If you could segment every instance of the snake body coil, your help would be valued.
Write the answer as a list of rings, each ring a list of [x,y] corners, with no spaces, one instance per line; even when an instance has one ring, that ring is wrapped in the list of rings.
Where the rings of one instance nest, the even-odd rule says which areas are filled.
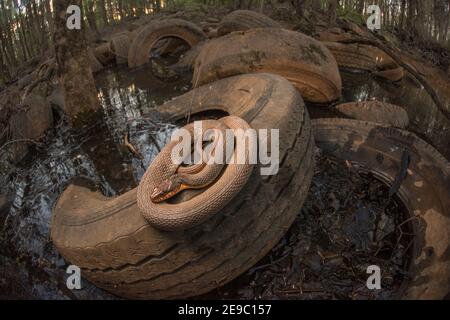
[[[245,153],[244,163],[231,163],[227,165],[223,163],[209,163],[188,167],[184,167],[172,161],[172,151],[179,142],[173,141],[166,145],[147,170],[140,183],[137,192],[137,204],[147,221],[155,227],[164,230],[170,231],[187,229],[201,223],[219,211],[238,193],[248,180],[254,167],[249,162],[249,154],[252,145],[248,144]],[[218,120],[207,120],[202,122],[202,128],[219,130],[224,137],[225,128],[236,130],[241,129],[245,130],[251,127],[241,118],[234,116],[230,116]],[[186,201],[178,203],[171,203],[164,201],[185,189],[204,189],[203,192]],[[231,153],[225,150],[225,143],[222,143],[223,160],[230,160],[226,155]],[[193,135],[193,125],[183,127]],[[235,148],[232,158],[238,159]],[[217,145],[213,150],[217,152]]]

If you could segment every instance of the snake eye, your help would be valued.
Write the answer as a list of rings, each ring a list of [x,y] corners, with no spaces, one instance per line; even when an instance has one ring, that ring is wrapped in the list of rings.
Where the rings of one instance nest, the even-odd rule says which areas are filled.
[[[173,185],[172,181],[168,180],[164,180],[166,181],[161,182],[158,186],[154,188],[152,193],[150,197],[152,201],[156,203],[161,202],[167,199],[168,198],[170,198],[170,194],[173,189]]]
[[[150,196],[151,200],[154,202],[160,202],[160,199],[161,197],[164,193],[160,188],[156,187],[153,190],[153,191]]]

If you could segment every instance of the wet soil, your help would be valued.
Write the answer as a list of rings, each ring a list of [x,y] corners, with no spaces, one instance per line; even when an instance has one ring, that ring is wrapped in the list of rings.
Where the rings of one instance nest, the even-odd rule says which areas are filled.
[[[83,280],[83,290],[69,291],[65,285],[67,262],[58,254],[49,237],[52,207],[64,188],[75,176],[89,177],[106,196],[120,194],[136,186],[146,168],[167,140],[176,125],[160,122],[154,115],[154,107],[190,89],[188,82],[182,79],[173,85],[148,76],[149,70],[143,69],[132,72],[125,68],[111,68],[100,73],[96,78],[102,109],[96,116],[94,124],[75,132],[60,120],[52,131],[18,167],[11,167],[0,158],[0,194],[10,194],[13,202],[11,209],[0,211],[0,298],[77,299],[115,298]],[[238,298],[303,299],[320,298],[357,299],[383,299],[395,296],[402,282],[407,279],[408,249],[411,245],[410,226],[403,224],[407,217],[401,203],[395,198],[388,198],[389,189],[370,175],[337,160],[318,154],[316,172],[308,199],[291,229],[273,250],[259,263],[245,274],[223,288],[204,296],[208,298]],[[398,85],[388,84],[365,74],[343,73],[344,91],[343,102],[375,98],[404,106],[412,119],[410,128],[434,144],[448,158],[450,154],[448,120],[442,119],[423,89],[407,79]],[[382,290],[368,291],[365,285],[367,265],[379,265],[383,271]],[[336,114],[332,107],[307,106],[313,117]],[[136,156],[123,144],[126,134],[143,158]]]

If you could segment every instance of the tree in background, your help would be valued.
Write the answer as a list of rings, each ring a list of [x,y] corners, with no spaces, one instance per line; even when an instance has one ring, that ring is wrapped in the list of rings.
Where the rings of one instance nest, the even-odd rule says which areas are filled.
[[[78,5],[81,9],[82,5],[82,0],[59,0],[53,2],[54,6],[55,18],[54,44],[58,78],[63,90],[65,102],[65,110],[69,117],[71,123],[76,127],[79,123],[83,116],[98,109],[99,103],[93,75],[90,65],[84,29],[79,30],[75,29],[71,30],[67,27],[67,21],[68,15],[66,11],[69,5]]]
[[[331,25],[335,25],[336,24],[337,14],[337,9],[339,4],[339,0],[329,0],[328,3],[328,11],[327,11],[329,22]]]
[[[131,19],[144,14],[149,14],[169,9],[174,10],[200,4],[210,6],[226,6],[230,9],[248,9],[259,10],[266,8],[265,13],[270,14],[272,9],[281,3],[289,5],[293,8],[292,13],[302,18],[312,11],[323,10],[327,13],[329,21],[334,24],[339,13],[350,13],[362,17],[368,5],[375,4],[379,5],[383,14],[383,28],[396,31],[414,41],[436,42],[450,47],[449,38],[450,0],[320,0],[83,0],[83,27],[96,38],[100,36],[103,28],[118,23],[124,19]],[[0,63],[2,70],[0,81],[5,83],[19,76],[23,66],[35,62],[43,57],[49,56],[53,47],[52,36],[54,28],[54,11],[50,4],[52,0],[30,0],[26,1],[12,0],[0,0]],[[53,3],[68,3],[65,1],[53,0]],[[75,1],[70,4],[78,3]]]

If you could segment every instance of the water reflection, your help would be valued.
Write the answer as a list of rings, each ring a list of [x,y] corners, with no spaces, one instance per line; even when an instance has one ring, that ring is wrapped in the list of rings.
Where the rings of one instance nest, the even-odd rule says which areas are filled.
[[[174,85],[151,82],[145,75],[148,70],[142,69],[132,73],[115,70],[107,70],[96,78],[101,106],[101,112],[91,116],[94,120],[93,124],[78,131],[71,130],[65,123],[60,122],[40,148],[31,154],[20,166],[9,172],[3,171],[0,177],[0,194],[11,193],[13,201],[10,211],[0,215],[0,297],[57,299],[72,298],[110,298],[111,296],[86,282],[83,283],[84,290],[69,291],[65,286],[65,273],[66,263],[57,252],[49,238],[52,211],[52,207],[71,179],[80,176],[91,179],[105,195],[111,196],[120,194],[136,186],[148,166],[169,138],[176,126],[151,118],[152,109],[175,96],[179,95],[189,89],[187,82]],[[137,150],[143,155],[143,159],[135,158],[124,145],[125,134]]]
[[[396,84],[389,83],[375,78],[368,74],[356,74],[344,72],[342,74],[344,87],[343,88],[343,100],[347,102],[356,101],[377,100],[394,104],[404,107],[408,113],[410,120],[409,130],[414,132],[431,144],[450,160],[450,121],[442,115],[427,92],[413,79],[407,75],[400,83]],[[450,100],[444,101],[444,104],[450,105]]]
[[[112,137],[119,153],[124,153],[124,166],[129,166],[132,171],[133,180],[128,177],[120,177],[121,182],[130,188],[135,186],[142,176],[148,166],[158,153],[160,148],[165,145],[174,129],[174,125],[160,122],[156,117],[152,117],[152,111],[164,102],[189,90],[189,78],[184,78],[174,84],[165,83],[150,76],[149,67],[131,71],[119,67],[115,69],[107,70],[97,77],[96,81],[102,106],[103,116],[108,135]],[[141,159],[131,156],[129,151],[124,146],[124,141],[127,134],[129,141],[139,152],[144,157]],[[103,165],[104,169],[112,166]],[[112,165],[118,161],[111,161]]]

